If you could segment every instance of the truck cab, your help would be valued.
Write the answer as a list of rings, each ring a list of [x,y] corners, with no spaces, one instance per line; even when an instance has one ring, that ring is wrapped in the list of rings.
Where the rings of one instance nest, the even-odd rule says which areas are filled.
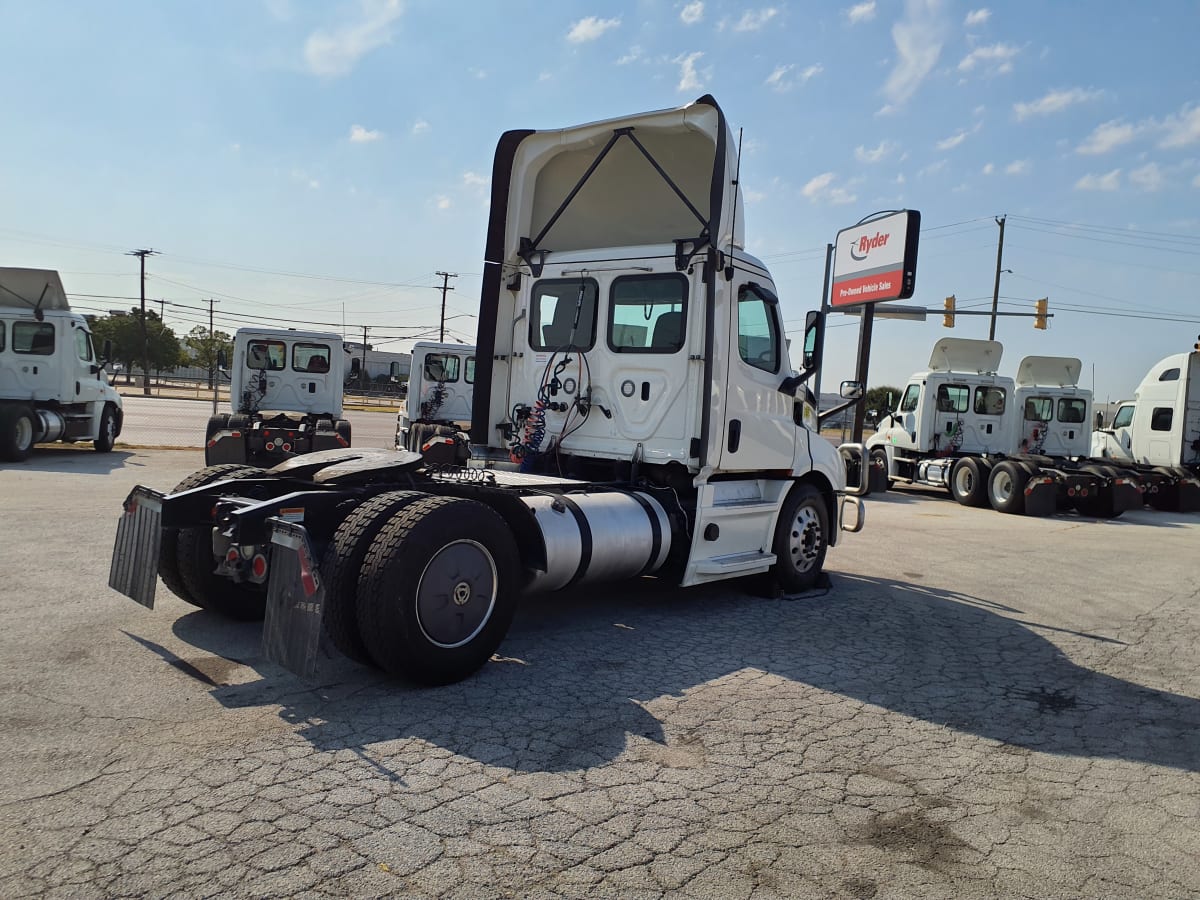
[[[99,452],[109,452],[121,430],[123,414],[122,398],[108,382],[102,359],[98,358],[87,319],[71,310],[58,273],[52,270],[0,268],[0,459],[17,462],[27,457],[35,443],[91,441]]]
[[[397,417],[395,448],[419,452],[433,460],[445,462],[465,462],[469,453],[466,432],[470,429],[473,401],[476,362],[475,347],[467,345],[431,342],[418,342],[413,345],[405,405]]]
[[[1019,442],[1014,452],[1063,458],[1087,457],[1091,441],[1090,424],[1092,420],[1092,392],[1077,385],[1082,365],[1078,358],[1030,356],[1021,361],[1015,381],[1015,410],[1019,411]]]
[[[205,451],[206,464],[245,463],[256,465],[274,465],[298,454],[350,446],[351,431],[349,422],[342,418],[344,381],[348,367],[341,337],[335,333],[250,328],[237,330],[228,372],[232,412],[211,417],[206,428]]]
[[[1154,365],[1143,379],[1134,395],[1134,400],[1120,405],[1109,428],[1097,431],[1093,437],[1093,455],[1128,456],[1138,463],[1166,467],[1189,467],[1200,473],[1200,351],[1170,355]]]

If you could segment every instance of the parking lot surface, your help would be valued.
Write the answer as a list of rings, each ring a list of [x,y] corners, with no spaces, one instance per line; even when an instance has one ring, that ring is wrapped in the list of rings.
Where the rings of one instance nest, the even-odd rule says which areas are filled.
[[[0,897],[40,896],[773,897],[1179,897],[1200,895],[1200,516],[1138,511],[1115,520],[1010,517],[906,489],[867,499],[867,527],[829,552],[830,587],[793,600],[762,598],[733,583],[683,591],[646,580],[526,600],[497,658],[464,684],[416,690],[341,659],[325,658],[315,681],[304,682],[261,659],[259,626],[217,620],[159,589],[157,609],[146,611],[105,586],[120,501],[137,481],[164,490],[203,465],[199,451],[121,451],[105,456],[78,449],[49,449],[0,471],[3,574],[0,593]]]

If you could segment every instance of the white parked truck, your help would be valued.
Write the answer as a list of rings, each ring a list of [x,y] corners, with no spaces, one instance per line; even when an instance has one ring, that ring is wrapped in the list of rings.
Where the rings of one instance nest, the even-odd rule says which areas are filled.
[[[91,441],[98,452],[110,452],[122,427],[123,408],[121,397],[109,383],[103,369],[107,361],[97,356],[87,319],[71,310],[58,272],[52,270],[0,267],[0,461],[24,461],[36,443]]]
[[[1136,390],[1133,400],[1120,403],[1110,425],[1096,430],[1092,435],[1091,455],[1124,468],[1132,467],[1144,480],[1157,483],[1157,491],[1148,497],[1149,502],[1160,508],[1187,511],[1200,510],[1200,351],[1170,355],[1152,366]]]
[[[342,417],[344,381],[347,365],[341,337],[333,333],[247,328],[235,332],[232,361],[229,370],[231,412],[210,417],[205,438],[205,464],[246,464],[269,467],[296,455],[351,446],[351,425]]]
[[[421,453],[431,463],[465,463],[469,457],[469,432],[472,413],[476,363],[475,348],[469,345],[428,342],[418,342],[412,347],[410,371],[405,407],[397,416],[396,449]]]
[[[130,494],[118,528],[109,585],[151,607],[157,575],[184,600],[245,618],[265,615],[266,656],[300,673],[312,672],[321,628],[345,654],[416,682],[436,684],[463,679],[484,664],[502,642],[521,592],[563,590],[583,583],[655,575],[668,584],[692,585],[749,575],[769,576],[786,593],[814,587],[838,530],[857,531],[863,523],[861,501],[848,492],[840,452],[805,424],[799,387],[819,367],[821,316],[809,313],[800,374],[792,375],[784,344],[784,314],[767,267],[742,248],[742,217],[732,134],[716,101],[707,96],[687,106],[560,130],[506,132],[496,150],[477,339],[471,466],[430,466],[414,451],[348,449],[300,456],[267,471],[241,466],[210,466],[165,495],[140,485]],[[861,395],[861,385],[846,383],[842,392]]]
[[[866,443],[873,470],[885,472],[888,480],[946,488],[963,506],[990,506],[1001,512],[1045,515],[1073,506],[1084,515],[1111,518],[1143,505],[1143,483],[1134,473],[1089,460],[1092,394],[1077,384],[1082,363],[1076,358],[1030,356],[1022,360],[1015,379],[998,374],[1003,349],[999,342],[948,338],[936,341],[927,370],[911,376],[896,410],[883,417],[876,433]]]

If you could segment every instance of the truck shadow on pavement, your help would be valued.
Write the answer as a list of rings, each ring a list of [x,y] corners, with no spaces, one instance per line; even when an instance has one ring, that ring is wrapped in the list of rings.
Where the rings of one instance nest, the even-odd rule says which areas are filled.
[[[60,472],[75,475],[104,475],[123,468],[143,465],[132,461],[136,453],[129,451],[116,450],[105,453],[98,453],[88,444],[81,443],[75,446],[35,447],[27,459],[18,463],[3,463],[3,469],[17,471]]]
[[[263,677],[237,685],[207,678],[214,698],[230,709],[275,705],[318,750],[362,749],[381,742],[419,739],[486,764],[528,772],[567,771],[611,762],[626,751],[631,734],[668,744],[662,725],[647,706],[684,703],[691,692],[722,689],[723,703],[737,699],[737,693],[785,690],[815,729],[825,725],[830,693],[945,728],[1037,752],[1123,760],[1200,772],[1200,700],[1116,678],[1078,665],[1038,631],[1058,633],[1071,647],[1124,646],[1118,639],[1021,622],[1020,611],[952,592],[899,581],[835,575],[832,589],[792,599],[764,599],[740,593],[735,585],[665,590],[652,579],[525,599],[497,658],[464,683],[441,688],[414,688],[338,657],[323,659],[316,684],[301,681],[262,659],[257,627],[221,622],[198,612],[176,620],[176,637],[219,655],[208,659],[249,665]],[[730,677],[745,681],[721,687]]]

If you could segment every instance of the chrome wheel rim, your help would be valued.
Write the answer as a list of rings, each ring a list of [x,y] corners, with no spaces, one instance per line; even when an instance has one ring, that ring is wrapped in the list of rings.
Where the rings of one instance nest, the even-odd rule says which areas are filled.
[[[33,440],[33,424],[31,419],[25,415],[18,415],[16,422],[14,437],[17,449],[23,452],[27,450],[32,446]]]
[[[818,558],[822,541],[822,530],[820,520],[815,510],[810,506],[803,506],[798,510],[791,526],[788,545],[789,558],[793,569],[798,572],[807,572],[814,566]]]
[[[994,476],[992,483],[992,489],[993,495],[998,502],[1002,503],[1006,502],[1011,498],[1013,491],[1013,481],[1011,475],[1006,471],[1002,470]]]

